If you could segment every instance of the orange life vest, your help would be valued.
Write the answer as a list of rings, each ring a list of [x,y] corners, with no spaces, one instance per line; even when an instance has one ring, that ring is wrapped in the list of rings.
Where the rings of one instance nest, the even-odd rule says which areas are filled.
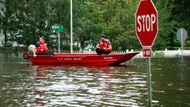
[[[104,40],[100,40],[99,46],[100,48],[101,49],[105,52],[111,52],[112,50],[112,46],[111,48],[109,47],[111,44],[109,40],[105,39]]]
[[[46,43],[39,43],[37,48],[36,49],[36,53],[39,54],[47,53],[48,52],[48,48]]]

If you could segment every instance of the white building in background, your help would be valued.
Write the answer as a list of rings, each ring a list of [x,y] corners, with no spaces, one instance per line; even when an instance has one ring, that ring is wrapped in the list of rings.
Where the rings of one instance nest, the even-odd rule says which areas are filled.
[[[5,5],[4,4],[0,2],[0,17],[4,17],[5,16],[4,11],[5,13]],[[3,31],[0,25],[0,47],[3,46],[4,38]],[[3,1],[5,0],[0,0]]]

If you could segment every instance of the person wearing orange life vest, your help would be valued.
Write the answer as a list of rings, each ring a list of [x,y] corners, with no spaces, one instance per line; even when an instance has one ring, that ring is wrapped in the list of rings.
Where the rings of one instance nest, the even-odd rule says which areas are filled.
[[[49,52],[46,42],[45,43],[45,39],[42,35],[42,37],[40,37],[38,43],[36,45],[35,54],[40,55],[45,55]]]
[[[97,44],[96,48],[96,52],[98,55],[105,54],[110,54],[112,50],[112,46],[110,41],[107,39],[106,40],[107,35],[103,34],[100,35],[100,40],[99,44]]]

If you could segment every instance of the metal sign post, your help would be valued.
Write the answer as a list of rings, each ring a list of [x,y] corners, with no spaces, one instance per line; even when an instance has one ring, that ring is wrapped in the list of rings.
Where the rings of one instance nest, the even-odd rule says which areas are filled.
[[[179,30],[178,28],[177,35],[177,39],[180,41],[181,45],[181,50],[182,60],[183,58],[183,52],[185,40],[187,39],[187,32],[184,28],[180,28]]]
[[[152,91],[151,78],[151,74],[152,76],[151,71],[151,64],[152,50],[150,47],[145,47],[147,48],[143,47],[143,55],[146,59],[147,57],[147,74],[146,72],[147,76],[147,81],[148,95],[148,103],[149,107],[152,107]]]
[[[73,12],[72,2],[73,4],[72,0],[70,0],[70,53],[73,53],[73,13],[72,10]]]
[[[58,33],[58,53],[60,53],[60,33]]]
[[[147,66],[148,64],[147,69],[148,67],[147,72],[147,79],[148,93],[148,103],[149,107],[152,107],[152,92],[151,79],[151,74],[152,76],[151,71],[151,57],[147,58]]]
[[[183,36],[180,37],[182,38],[181,40],[181,49],[182,51],[181,50],[182,60],[183,60],[183,50],[184,50],[184,44],[182,40],[183,39]],[[182,32],[181,32],[182,33]],[[182,34],[181,35],[182,35]]]

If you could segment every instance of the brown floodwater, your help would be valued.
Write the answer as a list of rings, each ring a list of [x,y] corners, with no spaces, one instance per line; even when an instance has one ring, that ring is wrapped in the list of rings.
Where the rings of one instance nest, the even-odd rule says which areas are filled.
[[[134,59],[128,62],[123,65],[115,67],[103,67],[99,68],[93,67],[83,67],[49,66],[33,66],[28,62],[14,55],[9,55],[0,53],[0,107],[69,107],[145,107],[148,105],[147,88],[147,80],[146,76],[147,64],[146,59]],[[153,107],[186,107],[190,106],[190,57],[185,57],[184,60],[177,58],[152,58],[151,62],[152,70],[152,89],[153,99],[152,103]]]

